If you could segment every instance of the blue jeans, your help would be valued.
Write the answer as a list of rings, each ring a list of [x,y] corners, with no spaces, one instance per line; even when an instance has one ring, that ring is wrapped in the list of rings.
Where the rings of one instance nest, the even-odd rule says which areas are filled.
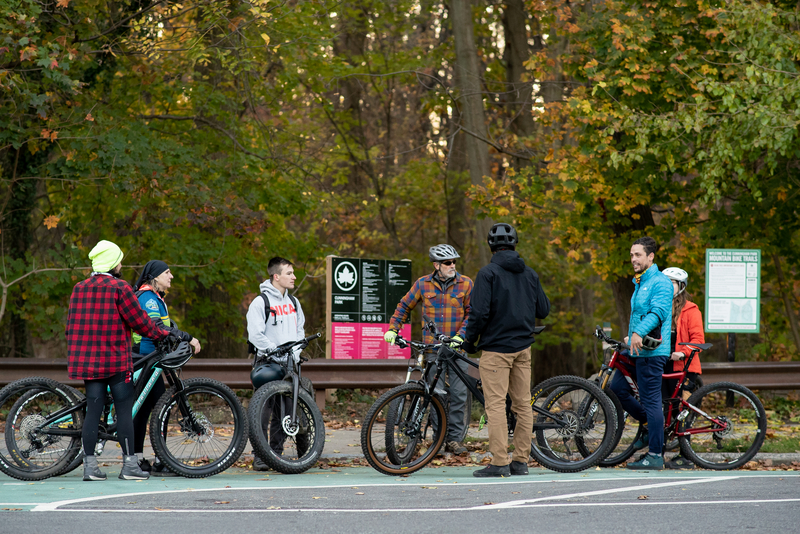
[[[638,387],[640,400],[636,400],[629,385],[621,373],[614,373],[610,386],[619,399],[623,407],[635,420],[648,423],[649,437],[649,453],[663,455],[664,441],[664,420],[662,400],[662,375],[669,356],[653,356],[649,357],[634,358],[636,365],[635,370],[631,370],[635,375],[635,380]]]

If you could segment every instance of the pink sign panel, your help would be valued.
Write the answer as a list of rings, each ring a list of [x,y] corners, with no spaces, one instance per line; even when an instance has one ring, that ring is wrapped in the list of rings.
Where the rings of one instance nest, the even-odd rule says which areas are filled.
[[[342,323],[332,322],[331,327],[332,338],[331,349],[331,359],[406,359],[410,357],[410,348],[402,349],[395,345],[389,345],[383,338],[384,334],[389,328],[389,324],[375,323]],[[411,333],[411,324],[404,324],[399,332],[405,339],[410,339]]]

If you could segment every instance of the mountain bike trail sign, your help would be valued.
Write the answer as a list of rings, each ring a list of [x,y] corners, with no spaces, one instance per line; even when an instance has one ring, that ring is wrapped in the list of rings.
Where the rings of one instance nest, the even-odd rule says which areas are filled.
[[[393,359],[408,358],[408,350],[384,342],[383,336],[389,325],[389,321],[398,303],[412,286],[412,265],[410,260],[396,260],[349,258],[327,256],[326,303],[326,326],[327,330],[326,357],[334,359]],[[410,338],[411,324],[404,324],[400,332],[403,337]]]
[[[705,332],[759,333],[760,326],[761,249],[706,249]]]

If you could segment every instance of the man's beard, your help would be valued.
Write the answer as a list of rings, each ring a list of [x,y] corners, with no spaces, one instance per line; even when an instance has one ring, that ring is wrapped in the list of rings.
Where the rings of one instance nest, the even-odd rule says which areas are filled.
[[[117,269],[110,271],[107,273],[118,279],[121,279],[122,277],[121,272],[121,268]]]

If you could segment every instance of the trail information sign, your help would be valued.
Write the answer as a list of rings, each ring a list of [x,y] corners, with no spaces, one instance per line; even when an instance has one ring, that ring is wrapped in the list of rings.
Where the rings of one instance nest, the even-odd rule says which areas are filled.
[[[760,332],[760,293],[761,249],[706,249],[706,273],[705,328],[706,332],[755,333]]]
[[[327,333],[326,354],[329,359],[381,359],[408,358],[410,349],[401,349],[384,341],[383,336],[398,303],[412,286],[411,260],[380,260],[327,256]],[[408,339],[412,333],[410,323],[401,327],[401,335]]]

